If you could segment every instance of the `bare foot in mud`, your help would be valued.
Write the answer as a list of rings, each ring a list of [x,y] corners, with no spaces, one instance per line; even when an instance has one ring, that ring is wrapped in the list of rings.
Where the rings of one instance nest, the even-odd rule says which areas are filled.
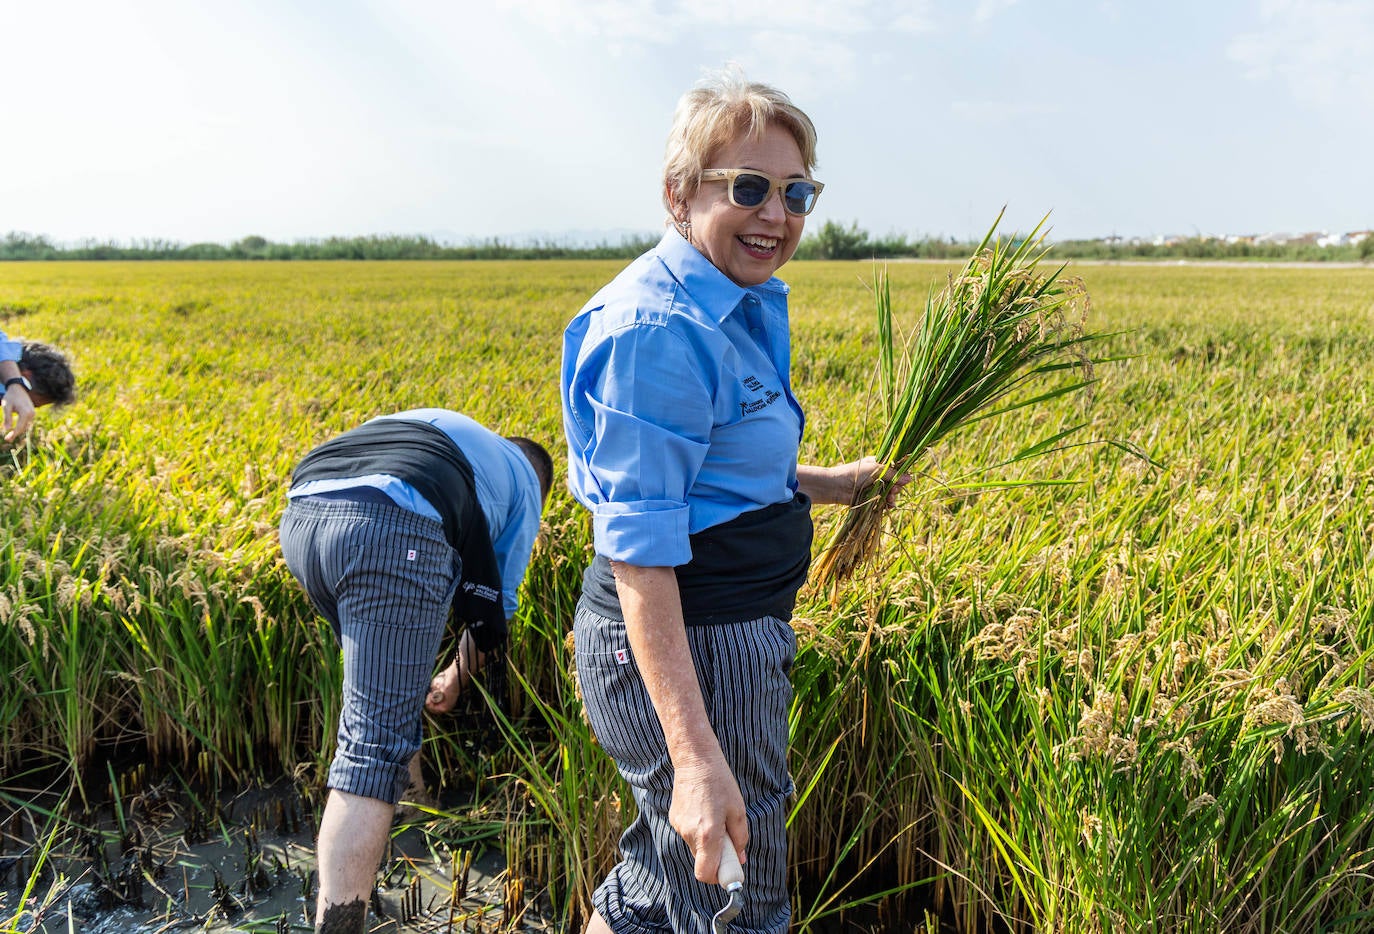
[[[318,934],[363,934],[366,930],[366,904],[359,899],[347,904],[329,904],[320,914],[316,929]]]

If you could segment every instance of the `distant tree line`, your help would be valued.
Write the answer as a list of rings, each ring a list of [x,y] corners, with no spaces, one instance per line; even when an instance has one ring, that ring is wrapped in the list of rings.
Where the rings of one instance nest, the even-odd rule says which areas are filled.
[[[1052,255],[1058,259],[1147,260],[1192,259],[1300,261],[1374,261],[1374,237],[1367,237],[1355,245],[1319,246],[1313,243],[1229,242],[1219,238],[1195,237],[1163,244],[1075,240],[1051,241]],[[798,259],[888,259],[911,258],[954,260],[966,258],[977,244],[972,242],[935,238],[910,240],[902,234],[874,239],[855,222],[847,226],[828,220],[817,232],[804,238],[795,255]]]
[[[493,238],[458,245],[444,244],[426,236],[392,235],[341,237],[281,243],[250,235],[228,245],[207,242],[187,245],[161,240],[140,240],[127,244],[89,240],[73,245],[58,245],[43,236],[12,232],[0,239],[0,261],[107,260],[409,260],[536,259],[577,258],[629,259],[637,256],[656,243],[659,236],[649,233],[591,245],[537,240],[516,243]],[[1061,259],[1148,260],[1193,259],[1318,261],[1374,261],[1374,237],[1367,237],[1358,244],[1323,247],[1311,243],[1227,242],[1218,238],[1196,237],[1163,244],[1077,240],[1053,241],[1053,255]],[[952,238],[927,237],[914,240],[898,233],[875,238],[855,222],[846,225],[830,220],[801,240],[794,258],[848,260],[909,258],[957,261],[966,258],[977,244]]]
[[[0,261],[11,260],[420,260],[614,258],[637,256],[658,241],[656,236],[627,237],[618,242],[583,245],[537,240],[517,244],[496,238],[450,246],[424,236],[388,235],[331,238],[283,243],[270,241],[260,236],[248,236],[228,245],[209,242],[186,245],[163,240],[144,240],[127,243],[84,241],[73,246],[57,246],[47,237],[11,232],[0,240]]]
[[[893,234],[883,238],[873,238],[854,221],[847,227],[834,221],[827,221],[819,230],[804,237],[794,256],[798,259],[883,259],[912,258],[946,260],[966,259],[976,244],[949,238],[925,238],[917,240],[908,239],[905,235]]]
[[[1082,258],[1130,260],[1171,259],[1251,260],[1329,262],[1374,261],[1374,237],[1366,237],[1357,244],[1322,246],[1308,242],[1229,242],[1220,238],[1193,237],[1166,244],[1142,243],[1108,243],[1100,240],[1064,241],[1054,243],[1054,255],[1062,259]]]

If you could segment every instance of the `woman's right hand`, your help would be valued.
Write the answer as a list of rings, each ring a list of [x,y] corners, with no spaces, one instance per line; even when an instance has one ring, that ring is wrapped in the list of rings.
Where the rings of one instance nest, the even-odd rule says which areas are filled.
[[[695,878],[704,883],[717,884],[723,847],[733,847],[741,860],[749,839],[748,821],[742,796],[737,783],[722,754],[711,759],[675,765],[674,783],[669,814],[670,825],[681,835],[693,854]]]

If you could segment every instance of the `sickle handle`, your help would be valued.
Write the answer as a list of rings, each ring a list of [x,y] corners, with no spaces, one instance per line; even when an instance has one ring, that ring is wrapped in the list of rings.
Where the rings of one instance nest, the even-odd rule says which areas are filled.
[[[718,872],[718,883],[728,890],[743,884],[744,878],[743,870],[733,843],[727,835],[724,841]]]

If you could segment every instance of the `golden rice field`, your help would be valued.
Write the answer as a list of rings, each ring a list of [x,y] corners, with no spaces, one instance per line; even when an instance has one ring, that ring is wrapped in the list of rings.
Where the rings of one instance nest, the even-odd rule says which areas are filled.
[[[1355,932],[1374,928],[1374,418],[1374,269],[1082,266],[1104,354],[1127,358],[1101,367],[1091,400],[1075,394],[983,424],[933,452],[890,525],[880,560],[836,592],[812,592],[799,606],[793,768],[799,790],[792,819],[795,930],[1098,932]],[[64,411],[43,410],[29,446],[0,454],[0,769],[0,794],[58,775],[74,810],[109,796],[106,760],[136,757],[171,770],[217,769],[232,782],[291,773],[315,783],[329,757],[338,680],[335,650],[280,560],[274,532],[291,468],[311,445],[372,415],[424,404],[459,408],[499,430],[561,442],[556,378],[562,325],[620,262],[0,264],[0,331],[59,344],[76,360],[83,399]],[[448,783],[477,789],[469,820],[491,828],[530,898],[543,897],[566,929],[579,928],[630,803],[580,717],[565,640],[590,539],[585,518],[561,490],[551,500],[516,631],[513,716],[485,749],[453,722],[433,723],[427,750]],[[793,263],[794,386],[809,414],[803,458],[831,463],[867,454],[884,427],[868,393],[876,359],[870,264]],[[895,307],[914,316],[947,267],[900,262],[888,266]],[[1073,442],[1125,440],[1155,461],[1093,442],[999,469],[1017,449],[1085,421]],[[0,904],[0,930],[18,907]]]

